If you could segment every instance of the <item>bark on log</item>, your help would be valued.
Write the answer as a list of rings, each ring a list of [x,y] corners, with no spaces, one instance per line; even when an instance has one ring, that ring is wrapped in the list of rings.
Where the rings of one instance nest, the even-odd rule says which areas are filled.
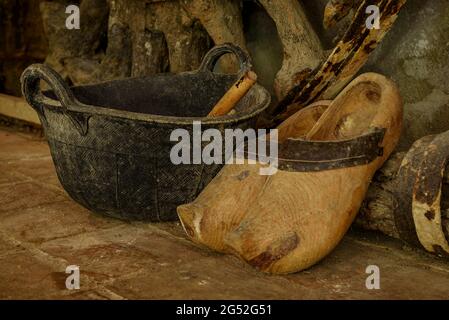
[[[340,67],[336,77],[331,78],[322,94],[319,95],[319,99],[331,99],[337,95],[352,79],[368,60],[370,54],[382,40],[391,28],[396,20],[401,7],[405,4],[406,0],[391,0],[387,1],[384,1],[379,4],[381,18],[380,23],[380,29],[366,29],[366,20],[367,16],[365,11],[368,3],[365,3],[357,9],[363,13],[362,25],[364,25],[363,33],[368,33],[362,42],[362,46],[356,50],[350,59],[349,63],[345,63]]]
[[[325,28],[332,28],[340,21],[349,14],[351,10],[357,5],[359,5],[360,0],[329,0],[325,8],[324,16],[323,20],[323,24]]]
[[[367,195],[356,219],[355,225],[368,230],[379,231],[389,236],[400,239],[399,233],[395,225],[394,216],[394,210],[396,203],[393,193],[396,187],[395,178],[401,163],[406,153],[404,152],[393,154],[390,158],[376,174],[368,190]]]
[[[287,93],[325,60],[325,55],[320,41],[312,26],[309,22],[302,6],[297,0],[285,0],[281,1],[275,0],[259,0],[267,12],[275,22],[283,48],[284,57],[282,66],[275,79],[274,88],[278,100],[283,99]]]
[[[364,229],[378,231],[395,238],[405,240],[396,226],[395,217],[395,212],[399,201],[395,195],[400,191],[398,184],[397,177],[399,169],[407,152],[400,152],[393,155],[386,163],[376,174],[369,188],[368,192],[355,223],[355,225]],[[443,182],[441,190],[441,218],[443,231],[447,239],[449,239],[449,165],[446,165]],[[399,211],[407,209],[399,207]],[[410,206],[412,200],[410,195]]]

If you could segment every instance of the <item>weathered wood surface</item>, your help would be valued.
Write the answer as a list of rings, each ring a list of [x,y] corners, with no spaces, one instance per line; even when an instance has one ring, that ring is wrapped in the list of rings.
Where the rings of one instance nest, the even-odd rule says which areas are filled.
[[[242,0],[221,1],[217,0],[162,0],[158,1],[124,0],[81,1],[81,30],[66,30],[65,25],[65,3],[55,2],[42,2],[41,7],[46,32],[50,46],[50,52],[46,62],[75,84],[79,84],[132,76],[140,76],[162,72],[182,72],[196,69],[203,56],[212,45],[230,42],[246,48],[242,16]],[[332,0],[325,9],[325,23],[332,24],[348,14],[348,10],[360,4],[351,26],[327,60],[321,42],[310,23],[300,2],[296,0],[275,1],[271,0],[259,0],[275,23],[283,49],[283,62],[274,82],[274,90],[280,103],[266,119],[271,120],[273,115],[279,116],[276,125],[300,108],[320,99],[331,99],[350,81],[367,59],[369,54],[389,30],[405,0],[345,0]],[[367,30],[365,26],[366,15],[365,10],[370,3],[379,5],[382,16],[380,30]],[[223,72],[236,71],[236,61],[231,57],[224,57],[219,65]]]
[[[325,28],[331,28],[335,26],[339,22],[350,13],[351,9],[359,5],[360,0],[329,0],[325,8],[323,20],[323,24]]]
[[[272,111],[272,116],[274,116],[273,124],[278,124],[294,113],[298,110],[316,100],[333,98],[354,76],[366,62],[370,54],[380,42],[390,29],[396,19],[399,12],[406,0],[364,0],[360,5],[355,15],[352,23],[349,29],[339,42],[325,62],[316,70],[305,76],[299,84],[289,91],[285,97]],[[381,17],[381,25],[380,29],[367,29],[365,23],[367,16],[365,12],[366,7],[371,4],[379,5]]]
[[[164,72],[169,71],[175,73],[197,69],[200,64],[203,57],[213,44],[207,32],[198,20],[190,15],[181,4],[180,1],[164,1],[147,4],[143,11],[145,18],[143,21],[144,28],[159,33],[164,36],[166,43],[168,55],[168,68],[159,70],[157,72]],[[149,56],[162,55],[165,53],[155,51],[158,47],[153,42],[150,47],[147,42],[143,44],[144,57]],[[150,74],[147,70],[144,74]],[[156,38],[155,41],[161,41]]]
[[[219,0],[180,0],[181,5],[192,19],[198,19],[204,27],[216,45],[227,43],[233,43],[245,49],[246,45],[243,29],[243,24],[241,12],[241,0],[229,0],[225,1]],[[223,57],[220,66],[224,72],[230,72],[237,71],[236,62],[232,57]]]
[[[279,100],[283,99],[285,96],[293,87],[301,82],[306,74],[320,65],[325,59],[325,55],[320,40],[314,30],[308,19],[300,2],[296,0],[285,0],[281,1],[275,0],[260,0],[260,2],[275,22],[282,45],[283,49],[283,61],[282,66],[276,77],[274,85],[275,92]]]
[[[133,76],[140,76],[169,71],[177,73],[196,69],[199,65],[202,58],[212,45],[210,38],[205,29],[200,25],[195,17],[190,17],[178,1],[169,1],[109,0],[93,1],[82,1],[80,6],[81,30],[68,30],[65,26],[65,3],[43,2],[41,8],[46,34],[49,40],[50,53],[46,60],[48,64],[75,84],[89,83]],[[107,33],[107,43],[100,43]]]
[[[436,136],[428,136],[416,141],[411,150],[394,154],[378,172],[369,188],[367,196],[362,206],[355,224],[365,229],[379,231],[389,236],[403,240],[415,246],[422,246],[419,239],[414,220],[414,216],[420,212],[416,199],[416,194],[438,195],[438,198],[431,201],[433,214],[429,220],[439,219],[436,224],[441,226],[441,232],[433,230],[427,230],[430,236],[437,237],[445,234],[446,242],[449,237],[449,166],[440,164],[439,168],[435,156],[429,157],[429,150],[444,158],[444,152],[445,148],[430,145]],[[423,180],[430,180],[434,182],[429,184]],[[435,251],[430,247],[426,247],[428,251]],[[428,168],[436,166],[437,171]]]

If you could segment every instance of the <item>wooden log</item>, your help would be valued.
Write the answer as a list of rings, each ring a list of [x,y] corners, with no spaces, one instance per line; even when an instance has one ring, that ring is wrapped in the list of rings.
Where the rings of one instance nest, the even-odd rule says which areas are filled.
[[[131,75],[131,58],[132,51],[131,36],[128,26],[117,17],[117,9],[124,12],[120,1],[115,2],[110,11],[110,4],[105,0],[83,0],[80,6],[80,29],[68,30],[65,25],[65,20],[68,16],[65,12],[66,4],[55,2],[43,2],[40,6],[47,38],[49,42],[50,52],[45,62],[74,84],[82,84],[96,82],[104,80],[126,77]],[[108,47],[105,55],[97,54],[102,36],[106,31],[108,35]],[[110,18],[108,27],[108,15]]]
[[[325,59],[325,55],[319,38],[308,20],[303,8],[298,0],[259,0],[267,12],[275,22],[283,48],[283,62],[280,71],[277,73],[274,85],[275,92],[278,100],[283,99],[288,92],[295,86],[299,84],[309,73],[320,65]]]
[[[393,193],[396,187],[394,180],[401,163],[406,153],[404,151],[393,155],[375,175],[370,185],[365,199],[355,221],[355,225],[367,230],[379,231],[389,236],[400,239],[399,233],[395,225],[394,216],[393,212],[396,204]]]
[[[85,58],[73,57],[64,59],[64,67],[72,83],[79,85],[93,83],[110,80],[123,78],[131,76],[132,60],[132,47],[130,30],[128,26],[124,25],[119,22],[115,22],[108,30],[108,45],[104,56],[101,61],[97,61],[92,58]]]
[[[243,24],[241,12],[241,0],[180,0],[181,4],[185,10],[191,17],[199,20],[215,43],[215,45],[226,43],[234,43],[242,48],[246,47],[245,37],[243,31]],[[233,57],[225,57],[222,58],[220,66],[224,72],[232,72],[237,70],[237,64]]]
[[[81,30],[66,30],[65,25],[65,5],[61,3],[45,2],[41,5],[42,14],[51,52],[45,61],[52,67],[75,84],[89,83],[133,76],[140,76],[169,71],[176,73],[196,69],[201,62],[202,58],[212,45],[210,38],[207,33],[197,20],[189,17],[178,1],[102,0],[83,0],[80,5],[81,25]],[[98,54],[98,43],[102,33],[107,33],[107,47],[105,53],[102,49]]]
[[[169,51],[165,35],[162,31],[156,30],[151,30],[146,28],[144,32],[144,36],[143,40],[146,51],[145,58],[142,65],[141,70],[137,71],[136,69],[136,74],[143,75],[155,74],[159,73],[168,72],[170,68]]]
[[[405,4],[406,0],[393,0],[389,1],[385,1],[379,4],[381,18],[380,23],[380,29],[366,29],[366,6],[362,5],[358,10],[364,13],[362,21],[364,28],[363,32],[367,34],[363,41],[362,46],[356,50],[348,62],[339,67],[335,77],[330,78],[325,89],[319,96],[319,99],[332,99],[348,84],[367,61],[371,52],[377,47],[388,32],[392,27],[397,18],[400,8]]]
[[[117,35],[115,42],[126,44],[131,47],[125,50],[130,50],[131,54],[130,59],[130,68],[129,75],[123,76],[140,76],[144,75],[146,68],[146,63],[145,55],[146,51],[145,46],[145,13],[146,5],[144,1],[132,0],[108,0],[110,9],[108,37],[114,27]],[[118,34],[127,32],[128,40],[124,39]],[[104,69],[108,68],[106,62],[103,67]],[[127,65],[129,61],[122,61]],[[120,59],[112,59],[116,61]]]
[[[163,34],[166,42],[168,57],[168,70],[161,70],[161,72],[168,71],[175,73],[194,70],[200,65],[203,57],[213,44],[210,38],[206,31],[197,20],[189,15],[180,1],[156,1],[158,2],[148,3],[144,10],[145,20],[145,28],[154,32],[159,32]],[[161,40],[151,36],[151,42],[145,42],[142,47],[144,52],[143,57],[160,54],[164,54],[164,48],[157,42]],[[157,52],[158,49],[163,51]]]
[[[283,121],[298,110],[306,106],[315,100],[333,98],[357,73],[367,60],[370,54],[380,42],[390,29],[396,19],[399,12],[406,0],[364,0],[361,4],[356,13],[353,21],[349,29],[337,45],[328,58],[313,74],[306,77],[295,87],[289,91],[285,97],[272,111],[272,126],[276,125]],[[379,5],[381,17],[381,29],[367,29],[365,23],[367,17],[365,11],[366,7],[370,4]]]
[[[324,28],[330,28],[334,27],[337,23],[347,16],[354,7],[359,4],[359,0],[329,0],[325,8],[323,22]]]
[[[127,25],[119,23],[115,23],[108,28],[108,44],[104,58],[101,61],[100,66],[94,74],[95,81],[103,81],[128,77],[132,75],[132,65],[133,59],[132,46],[133,48],[131,32]]]
[[[101,34],[107,29],[108,7],[107,0],[83,0],[80,5],[80,29],[68,29],[66,26],[66,19],[68,16],[66,13],[67,4],[59,2],[53,2],[45,1],[40,4],[41,13],[44,26],[44,30],[49,43],[49,52],[55,55],[59,58],[74,57],[93,56],[99,45]]]
[[[378,172],[374,177],[355,223],[355,225],[364,229],[379,231],[389,236],[406,241],[414,245],[421,246],[416,235],[412,237],[399,230],[405,227],[399,227],[396,215],[397,210],[402,211],[402,215],[409,215],[409,219],[413,224],[412,205],[413,198],[412,193],[416,192],[415,187],[406,190],[404,184],[401,184],[398,177],[401,168],[404,173],[406,168],[410,168],[412,159],[411,152],[416,154],[417,142],[409,152],[401,152],[394,154]],[[441,227],[446,239],[449,239],[449,165],[446,165],[443,171],[442,187],[436,186],[431,187],[434,192],[439,187],[441,191],[441,200],[439,204],[439,209],[441,212]],[[426,157],[421,155],[418,159],[415,155],[415,169],[407,171],[412,183],[415,184],[415,180],[416,170],[423,166],[419,160],[423,161]],[[428,171],[423,171],[421,176],[428,177],[435,174]],[[405,204],[401,200],[398,196],[404,197],[401,193],[405,193]],[[409,228],[413,231],[415,227]],[[419,139],[429,144],[425,140]]]

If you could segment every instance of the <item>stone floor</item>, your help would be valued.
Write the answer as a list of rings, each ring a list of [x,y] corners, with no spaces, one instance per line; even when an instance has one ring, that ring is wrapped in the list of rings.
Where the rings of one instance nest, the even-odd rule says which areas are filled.
[[[378,235],[351,231],[333,253],[319,264],[304,272],[286,276],[271,276],[259,273],[233,257],[217,254],[196,246],[185,237],[179,223],[126,223],[92,214],[71,200],[64,191],[58,182],[46,142],[41,137],[0,128],[0,299],[229,299],[449,299],[449,263],[405,247],[397,241]],[[81,289],[69,290],[65,288],[66,268],[70,265],[79,265]],[[368,290],[365,285],[367,276],[366,269],[368,265],[377,265],[380,269],[380,290]]]

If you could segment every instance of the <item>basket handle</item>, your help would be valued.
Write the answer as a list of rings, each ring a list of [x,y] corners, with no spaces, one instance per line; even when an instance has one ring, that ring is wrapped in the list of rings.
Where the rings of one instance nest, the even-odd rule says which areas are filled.
[[[205,55],[199,69],[201,71],[213,72],[215,66],[219,59],[224,55],[228,53],[234,54],[237,58],[239,62],[239,70],[238,74],[241,75],[252,69],[252,62],[250,57],[248,53],[238,46],[231,43],[224,43],[213,48]]]
[[[41,64],[34,64],[25,69],[25,70],[22,74],[21,79],[22,91],[23,95],[32,108],[36,110],[40,117],[41,121],[48,125],[44,112],[44,107],[60,107],[65,115],[69,118],[77,131],[83,136],[87,134],[88,128],[88,121],[90,116],[85,114],[73,111],[74,107],[80,104],[76,99],[71,90],[58,73],[48,66]],[[49,84],[56,96],[57,100],[44,96],[40,87],[40,80],[42,80]]]
[[[48,66],[41,64],[33,64],[24,70],[21,76],[21,86],[23,95],[27,101],[36,111],[42,115],[44,107],[49,106],[57,106],[62,107],[64,111],[68,111],[69,107],[75,104],[76,100],[72,92],[68,86],[58,73]],[[58,100],[55,100],[45,96],[40,89],[40,80],[42,80],[49,84],[56,96]]]

